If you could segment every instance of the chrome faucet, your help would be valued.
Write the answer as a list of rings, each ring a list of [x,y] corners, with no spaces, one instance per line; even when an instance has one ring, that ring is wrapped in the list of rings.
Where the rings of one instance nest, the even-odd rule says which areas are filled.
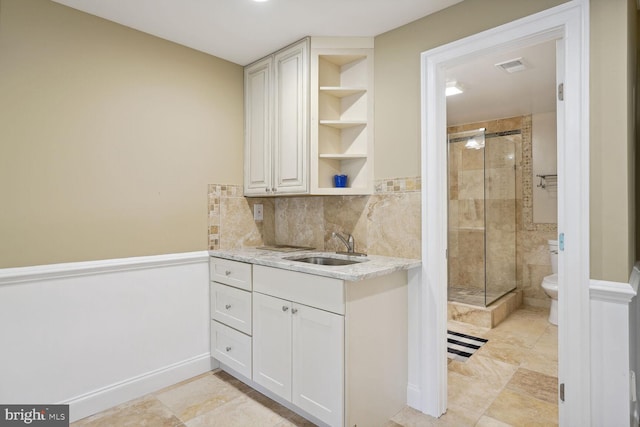
[[[352,235],[348,234],[348,238],[346,239],[341,235],[339,233],[333,232],[331,237],[336,237],[341,240],[341,241],[346,247],[348,251],[337,251],[336,253],[340,254],[344,254],[354,256],[368,256],[364,253],[355,252],[355,244],[354,239]]]
[[[341,235],[339,233],[333,232],[331,237],[336,237],[340,239],[347,249],[346,253],[354,253],[354,239],[352,235],[348,234],[348,239],[346,239]]]

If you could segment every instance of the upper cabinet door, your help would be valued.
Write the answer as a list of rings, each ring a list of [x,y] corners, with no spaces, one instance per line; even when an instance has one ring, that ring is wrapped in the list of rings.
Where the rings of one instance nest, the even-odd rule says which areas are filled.
[[[274,111],[273,168],[274,185],[276,194],[287,193],[308,193],[309,188],[308,179],[308,152],[309,130],[308,122],[309,112],[309,40],[305,39],[300,42],[276,53],[274,57]]]
[[[271,56],[244,68],[245,100],[245,136],[244,159],[244,191],[246,195],[262,195],[269,194],[273,186],[272,181],[272,138],[271,117],[273,60]]]

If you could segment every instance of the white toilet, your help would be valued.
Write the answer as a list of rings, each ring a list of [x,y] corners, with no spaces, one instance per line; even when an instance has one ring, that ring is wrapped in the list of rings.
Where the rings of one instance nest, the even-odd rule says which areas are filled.
[[[548,241],[552,270],[553,274],[545,277],[544,278],[541,285],[547,295],[552,299],[551,304],[549,318],[549,322],[557,326],[558,322],[558,273],[558,240],[550,240]]]

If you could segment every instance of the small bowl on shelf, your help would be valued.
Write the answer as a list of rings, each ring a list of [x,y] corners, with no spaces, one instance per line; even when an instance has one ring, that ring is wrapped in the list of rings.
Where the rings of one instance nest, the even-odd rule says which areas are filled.
[[[341,175],[334,175],[334,187],[339,188],[343,188],[347,186],[347,175],[339,174]]]

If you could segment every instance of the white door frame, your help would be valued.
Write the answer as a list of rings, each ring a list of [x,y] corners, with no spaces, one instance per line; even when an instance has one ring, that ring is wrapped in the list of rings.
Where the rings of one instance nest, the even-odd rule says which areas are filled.
[[[439,416],[447,410],[446,326],[447,322],[447,166],[445,76],[447,68],[460,64],[497,49],[516,48],[556,40],[559,48],[557,71],[564,74],[564,101],[558,102],[558,233],[564,235],[565,249],[559,256],[559,383],[565,383],[565,402],[559,402],[560,425],[590,425],[590,371],[589,278],[589,0],[572,0],[567,3],[472,36],[422,53],[421,57],[422,135],[422,280],[410,297],[421,300],[414,313],[410,313],[410,322],[420,322],[410,347],[416,366],[409,366],[410,384],[409,404],[433,416]]]

